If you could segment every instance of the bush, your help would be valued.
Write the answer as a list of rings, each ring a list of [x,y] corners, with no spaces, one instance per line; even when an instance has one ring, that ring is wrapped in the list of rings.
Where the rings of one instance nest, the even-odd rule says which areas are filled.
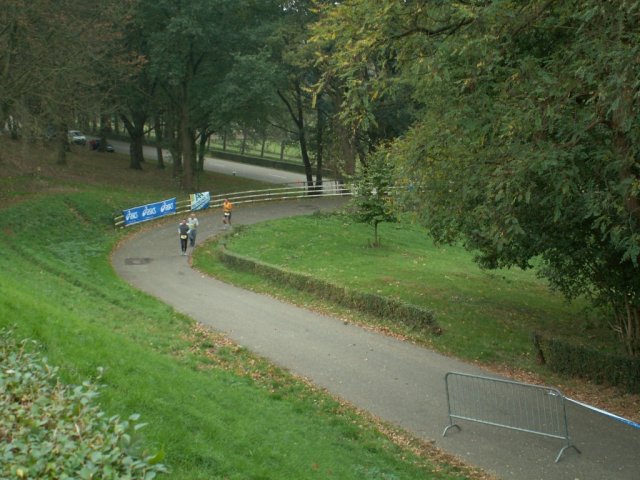
[[[640,393],[640,359],[623,356],[601,351],[586,346],[572,344],[559,339],[547,338],[535,333],[533,338],[538,357],[553,371],[567,375],[584,378],[599,384],[620,386],[630,393]]]
[[[0,478],[45,479],[140,479],[149,480],[166,471],[165,466],[159,463],[162,453],[151,456],[137,455],[132,435],[144,425],[137,423],[138,415],[132,415],[125,421],[116,416],[108,417],[93,403],[98,394],[98,387],[89,382],[73,387],[61,384],[57,379],[58,371],[35,354],[26,351],[28,341],[16,342],[11,331],[1,330],[0,335],[0,451]]]

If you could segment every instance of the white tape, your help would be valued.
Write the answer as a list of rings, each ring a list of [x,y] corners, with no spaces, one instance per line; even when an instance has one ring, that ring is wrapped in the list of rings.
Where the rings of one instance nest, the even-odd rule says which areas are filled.
[[[567,397],[565,399],[581,406],[588,409],[592,410],[626,424],[630,426],[635,428],[640,429],[640,424],[633,421],[604,410],[598,408],[578,401]]]

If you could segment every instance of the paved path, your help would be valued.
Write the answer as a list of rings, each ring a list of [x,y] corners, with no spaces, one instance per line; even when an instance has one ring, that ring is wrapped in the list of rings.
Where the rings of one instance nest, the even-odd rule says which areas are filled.
[[[113,253],[112,262],[117,273],[131,284],[171,305],[177,310],[214,329],[223,332],[240,344],[360,407],[425,439],[434,440],[437,446],[506,480],[640,480],[640,431],[585,408],[568,404],[568,415],[571,437],[583,454],[568,449],[558,464],[553,462],[564,441],[475,423],[463,423],[461,431],[452,430],[443,439],[442,432],[447,422],[447,413],[444,374],[449,371],[489,374],[473,366],[414,345],[381,335],[281,302],[269,297],[252,293],[204,276],[189,267],[188,258],[180,255],[175,224],[170,224],[138,233]],[[335,208],[341,199],[311,199],[297,201],[279,202],[236,208],[233,220],[238,224],[247,224],[271,218],[313,213],[318,210]],[[220,211],[214,211],[200,216],[199,242],[221,230]]]

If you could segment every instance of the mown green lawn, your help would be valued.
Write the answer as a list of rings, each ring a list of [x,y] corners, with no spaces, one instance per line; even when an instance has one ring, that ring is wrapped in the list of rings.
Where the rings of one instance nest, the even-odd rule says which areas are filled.
[[[38,174],[3,172],[0,221],[0,328],[14,328],[18,337],[36,339],[49,363],[59,367],[63,382],[75,384],[96,376],[99,368],[104,368],[100,406],[110,415],[141,414],[141,421],[148,424],[141,432],[140,447],[149,451],[164,450],[170,479],[426,479],[451,479],[474,478],[474,474],[415,453],[429,451],[428,447],[406,436],[406,445],[398,446],[379,430],[375,419],[369,419],[228,341],[221,335],[207,331],[160,302],[131,288],[115,275],[109,261],[109,253],[127,232],[113,231],[111,220],[113,211],[175,195],[169,188],[143,184],[146,178],[157,173],[126,172],[123,159],[111,156],[106,167],[97,156],[85,161],[79,154],[69,167],[59,167],[65,178],[54,177],[58,167],[49,167]],[[115,169],[113,184],[100,184],[100,168]],[[76,176],[86,162],[91,162],[92,183]],[[213,179],[217,192],[225,190],[224,178]],[[127,187],[127,175],[136,176]],[[397,439],[403,436],[387,426]],[[238,191],[238,183],[226,187]]]

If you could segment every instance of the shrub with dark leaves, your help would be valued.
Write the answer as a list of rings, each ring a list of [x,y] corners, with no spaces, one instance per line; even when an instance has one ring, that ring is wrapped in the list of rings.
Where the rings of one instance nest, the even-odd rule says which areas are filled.
[[[124,421],[117,416],[109,417],[96,406],[94,401],[98,394],[98,386],[89,382],[73,387],[58,382],[57,369],[50,366],[39,355],[27,351],[28,341],[16,341],[11,331],[1,330],[0,335],[0,442],[0,478],[39,479],[137,479],[151,480],[167,469],[161,462],[162,452],[151,455],[142,453],[134,441],[134,433],[144,425],[137,422],[139,415],[133,415]]]

